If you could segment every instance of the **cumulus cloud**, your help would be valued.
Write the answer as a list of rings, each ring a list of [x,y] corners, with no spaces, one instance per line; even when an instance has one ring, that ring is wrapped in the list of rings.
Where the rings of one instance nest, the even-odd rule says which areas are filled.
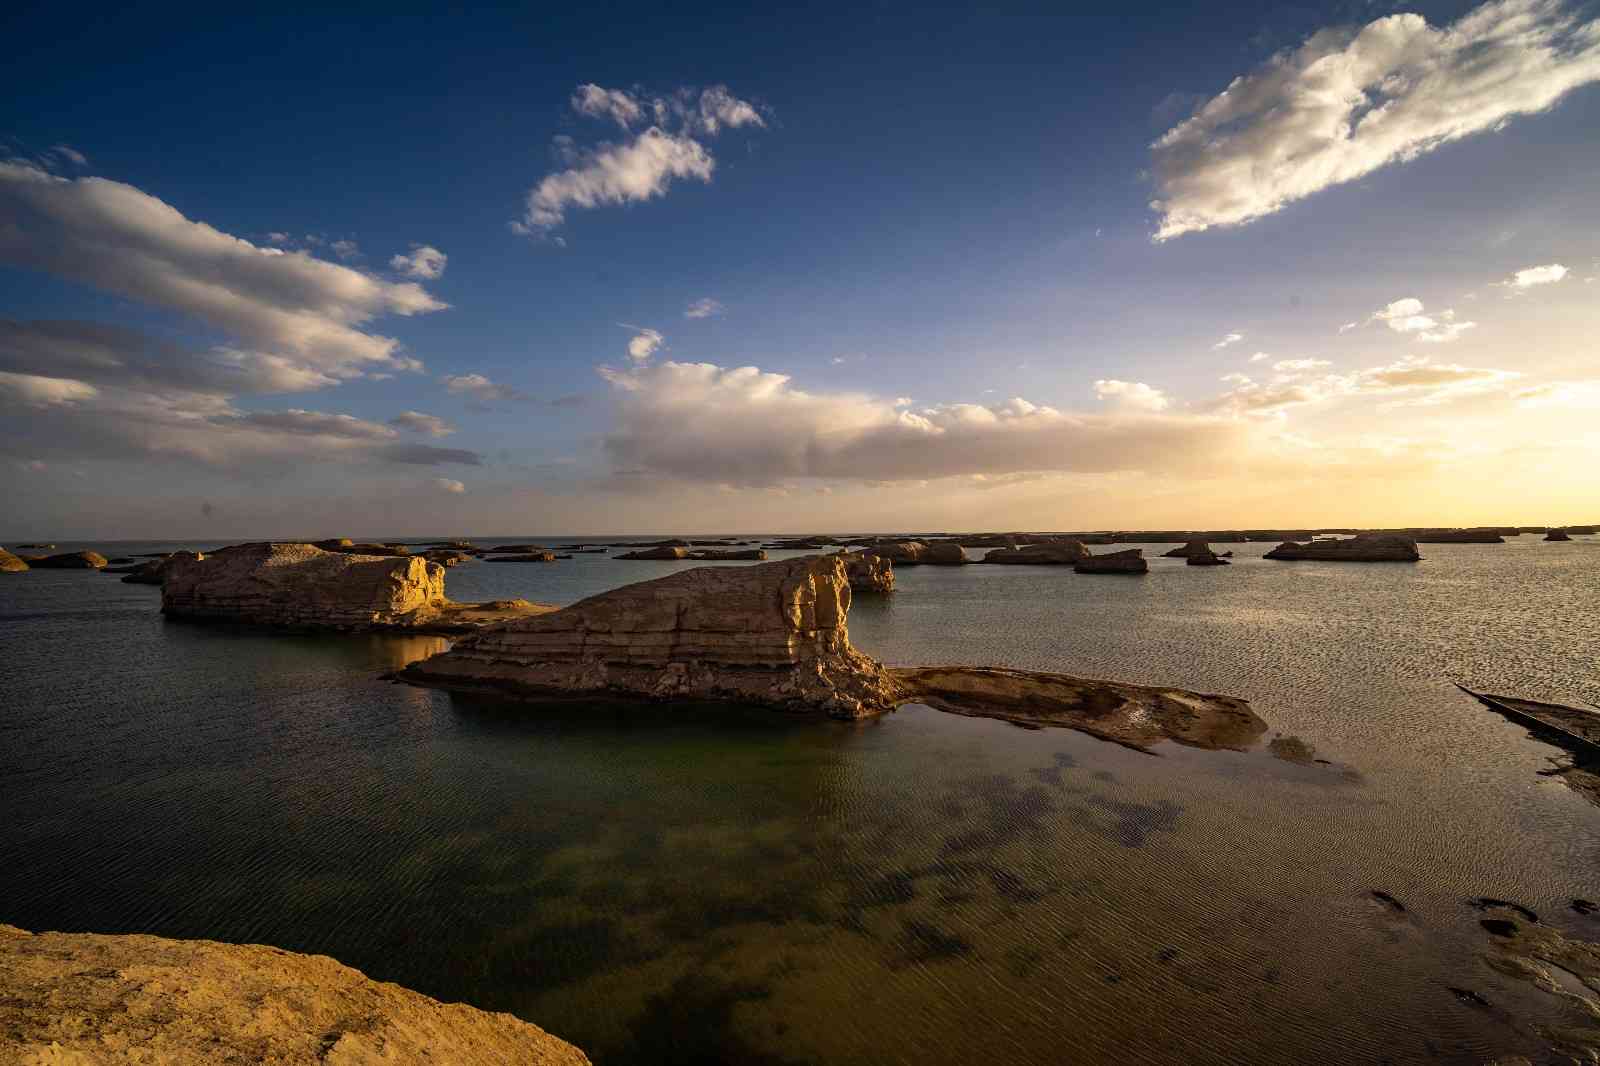
[[[1428,343],[1445,343],[1456,340],[1463,333],[1476,327],[1476,322],[1456,320],[1454,309],[1447,309],[1434,315],[1426,314],[1423,302],[1409,296],[1392,302],[1372,314],[1370,321],[1383,321],[1392,331],[1414,335],[1417,340]]]
[[[465,484],[458,480],[443,478],[436,478],[431,481],[432,486],[441,491],[453,494],[463,494],[467,491]]]
[[[1559,282],[1566,278],[1569,273],[1568,267],[1557,263],[1543,265],[1517,270],[1513,275],[1500,284],[1516,290],[1523,290],[1542,285]]]
[[[726,309],[723,304],[713,298],[707,297],[696,300],[689,305],[684,312],[684,317],[690,319],[703,319],[722,315]]]
[[[1220,350],[1228,347],[1240,341],[1244,338],[1244,334],[1237,332],[1230,332],[1212,346],[1213,350]]]
[[[1129,382],[1113,379],[1102,379],[1094,382],[1095,395],[1110,406],[1125,410],[1155,412],[1167,409],[1170,405],[1170,400],[1162,391],[1140,382]]]
[[[648,361],[660,348],[664,342],[664,336],[657,330],[623,324],[625,328],[636,331],[627,346],[627,354],[636,364]]]
[[[409,254],[397,254],[390,259],[391,268],[407,276],[427,280],[438,279],[445,272],[448,256],[432,246],[423,244],[413,244]]]
[[[850,479],[870,482],[1037,470],[1091,472],[1203,466],[1237,446],[1248,428],[1229,418],[1132,410],[1077,415],[1015,397],[1001,404],[944,404],[918,409],[859,393],[814,393],[794,387],[787,376],[749,367],[725,368],[711,364],[666,362],[624,369],[600,368],[617,403],[617,423],[603,443],[616,468],[716,483],[768,485],[790,478]]]
[[[1491,0],[1444,28],[1432,27],[1419,14],[1393,14],[1358,28],[1327,29],[1242,77],[1152,144],[1159,240],[1257,219],[1329,187],[1356,180],[1389,164],[1408,161],[1458,139],[1498,128],[1516,116],[1547,110],[1573,89],[1600,79],[1600,21],[1587,19],[1563,0]]]
[[[297,251],[261,247],[186,217],[166,203],[131,186],[99,178],[65,179],[25,164],[0,162],[0,213],[8,222],[0,230],[0,262],[42,271],[192,317],[237,339],[227,350],[237,366],[254,362],[332,379],[354,378],[375,370],[415,369],[421,364],[404,354],[398,341],[361,328],[379,315],[417,315],[447,307],[414,282],[395,283]]]
[[[415,411],[407,410],[389,420],[389,425],[404,430],[438,438],[453,434],[456,429],[443,419],[433,415]]]
[[[575,111],[587,117],[611,119],[629,134],[622,143],[602,143],[592,149],[576,149],[568,138],[557,141],[559,153],[569,166],[545,177],[529,191],[523,216],[512,223],[513,231],[527,235],[545,235],[561,225],[570,209],[645,202],[665,195],[675,180],[710,182],[716,163],[700,137],[714,137],[727,128],[766,125],[755,105],[733,96],[723,85],[700,90],[684,89],[672,94],[645,98],[587,83],[576,91],[571,102]],[[648,117],[653,123],[637,132],[632,129]]]
[[[470,406],[478,410],[489,410],[495,403],[524,401],[530,398],[525,393],[511,385],[495,382],[481,374],[473,373],[464,375],[446,375],[441,379],[450,393],[467,398]]]

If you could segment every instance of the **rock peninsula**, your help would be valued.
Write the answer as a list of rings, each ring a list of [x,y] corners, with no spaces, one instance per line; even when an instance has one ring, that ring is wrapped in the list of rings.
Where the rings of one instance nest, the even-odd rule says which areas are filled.
[[[444,568],[417,556],[363,556],[344,551],[326,551],[310,544],[265,542],[232,546],[195,558],[176,557],[163,569],[162,612],[172,618],[245,623],[295,629],[325,629],[351,631],[394,630],[443,633],[468,632],[496,622],[554,611],[553,607],[518,601],[500,601],[502,606],[452,603],[444,594]]]
[[[322,1063],[332,1066],[384,1063],[515,1063],[533,1066],[582,1066],[590,1061],[578,1048],[511,1014],[486,1012],[464,1004],[446,1004],[391,983],[375,981],[327,956],[299,954],[272,947],[132,935],[34,933],[0,924],[0,1061],[20,1063],[160,1063],[172,1066],[241,1066],[248,1063]]]
[[[29,564],[23,559],[0,547],[0,572],[22,572],[30,569]]]

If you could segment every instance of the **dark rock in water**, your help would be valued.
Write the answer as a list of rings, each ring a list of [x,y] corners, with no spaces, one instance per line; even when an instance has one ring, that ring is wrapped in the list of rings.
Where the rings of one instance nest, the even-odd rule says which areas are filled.
[[[813,551],[841,545],[841,541],[831,537],[818,536],[814,537],[779,539],[766,545],[769,549],[780,550],[804,550]]]
[[[674,547],[687,548],[691,546],[688,540],[677,538],[669,538],[664,540],[641,542],[619,542],[613,543],[607,546],[639,549],[657,547]]]
[[[1417,561],[1421,558],[1414,541],[1408,537],[1396,535],[1361,534],[1351,538],[1316,540],[1307,543],[1285,542],[1267,553],[1264,558],[1281,560],[1340,561],[1360,562]]]
[[[1163,557],[1170,558],[1188,558],[1196,554],[1209,555],[1213,553],[1208,542],[1197,539],[1190,539],[1180,546],[1163,553]]]
[[[1471,990],[1455,986],[1445,986],[1455,996],[1457,1000],[1466,1005],[1487,1008],[1490,1004],[1483,997]]]
[[[1188,546],[1192,549],[1186,556],[1187,566],[1218,566],[1231,565],[1230,560],[1213,552],[1208,546],[1202,543],[1197,546],[1193,545]],[[1230,557],[1232,552],[1227,553]]]
[[[123,583],[142,584],[159,586],[163,584],[166,573],[175,560],[193,561],[205,558],[202,553],[192,552],[176,552],[162,558],[149,561],[130,570],[122,579]]]
[[[333,538],[312,542],[315,547],[327,551],[339,551],[353,546],[353,541],[349,538]]]
[[[1470,529],[1425,530],[1414,532],[1411,536],[1416,543],[1435,543],[1439,544],[1460,543],[1504,543],[1504,539],[1498,529],[1476,528]]]
[[[4,549],[0,549],[0,572],[23,572],[30,569],[29,564],[21,558]]]
[[[929,543],[920,561],[929,565],[963,565],[970,562],[962,546],[954,541],[945,540]]]
[[[100,569],[109,564],[104,556],[92,551],[78,551],[27,560],[32,567],[44,569]]]
[[[1032,543],[1026,545],[997,547],[987,552],[981,561],[988,564],[1019,565],[1073,565],[1090,554],[1082,542],[1075,539],[1066,539],[1057,541]]]
[[[555,553],[547,550],[513,553],[512,554],[488,557],[485,561],[492,562],[522,563],[527,562],[550,562],[555,561],[557,557]]]
[[[887,559],[895,565],[904,566],[917,565],[925,561],[929,546],[922,542],[914,540],[876,541],[863,550],[863,554],[874,555]]]
[[[1575,898],[1570,903],[1571,909],[1581,915],[1588,916],[1593,914],[1600,909],[1600,904],[1585,899]]]
[[[689,559],[689,551],[688,547],[672,546],[659,547],[623,553],[610,557],[616,560],[671,561]]]
[[[1531,922],[1537,923],[1539,919],[1536,913],[1524,906],[1510,901],[1489,897],[1477,897],[1467,901],[1470,906],[1479,911],[1502,909],[1515,911]]]
[[[1565,530],[1552,529],[1545,535],[1544,540],[1548,542],[1559,542],[1570,541],[1571,537]]]
[[[1499,919],[1481,919],[1479,925],[1493,935],[1501,937],[1510,937],[1515,935],[1519,929],[1513,921]]]
[[[54,543],[26,543],[15,546],[20,550],[29,550],[52,551],[57,547]]]
[[[1396,898],[1383,890],[1371,890],[1371,896],[1378,901],[1397,913],[1405,913],[1408,909]]]
[[[766,551],[758,548],[750,549],[730,548],[732,549],[704,549],[694,550],[689,553],[689,558],[696,561],[763,561],[767,559]]]
[[[1143,574],[1148,572],[1148,563],[1144,558],[1142,549],[1135,548],[1109,553],[1088,555],[1074,564],[1074,572],[1088,574],[1106,573],[1111,574]]]
[[[490,553],[505,554],[536,554],[551,550],[544,546],[535,544],[507,544],[493,547],[485,550]]]
[[[108,560],[108,565],[122,565],[131,564],[135,562],[134,558],[125,556],[123,557],[115,557]]]

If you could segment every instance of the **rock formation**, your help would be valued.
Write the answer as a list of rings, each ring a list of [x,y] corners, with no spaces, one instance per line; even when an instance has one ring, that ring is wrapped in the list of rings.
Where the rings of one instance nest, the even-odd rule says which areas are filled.
[[[314,546],[327,551],[338,551],[347,548],[353,547],[353,543],[351,539],[347,538],[334,538],[313,542]]]
[[[108,565],[107,558],[93,551],[78,551],[25,560],[34,568],[49,569],[100,569]]]
[[[838,552],[838,557],[844,560],[849,583],[853,592],[888,593],[894,591],[895,583],[893,564],[885,557],[855,552]]]
[[[761,561],[768,557],[763,549],[692,549],[670,546],[653,548],[624,553],[611,557],[618,560],[672,561],[677,560],[708,561]]]
[[[1072,538],[1057,541],[1029,543],[1024,545],[999,547],[988,551],[981,561],[985,563],[1016,565],[1073,565],[1089,556],[1088,549],[1079,541]]]
[[[1209,542],[1197,539],[1189,539],[1181,546],[1163,553],[1163,558],[1188,558],[1193,554],[1213,554]]]
[[[22,572],[31,569],[26,561],[0,547],[0,572]]]
[[[1564,529],[1550,529],[1543,539],[1548,542],[1557,542],[1570,541],[1571,537]]]
[[[960,544],[949,539],[927,543],[921,562],[930,565],[964,565],[971,561]]]
[[[915,540],[890,540],[873,542],[864,549],[864,554],[879,556],[888,560],[895,565],[908,566],[923,563],[928,552],[928,547],[924,542]]]
[[[551,550],[544,546],[535,544],[508,544],[493,547],[485,550],[491,553],[516,554],[537,554]]]
[[[1208,546],[1204,546],[1205,550],[1192,552],[1186,556],[1186,562],[1188,566],[1213,566],[1230,565],[1230,560],[1213,552]]]
[[[196,561],[204,558],[203,553],[189,552],[177,552],[165,557],[151,560],[127,572],[122,578],[123,583],[143,584],[160,586],[164,583],[166,572],[175,560]]]
[[[1148,748],[1164,738],[1193,746],[1243,748],[1258,740],[1267,727],[1240,699],[1022,671],[953,666],[889,669],[850,646],[847,628],[850,554],[798,558],[749,567],[695,569],[614,590],[544,616],[512,622],[459,640],[450,650],[409,666],[395,675],[400,681],[470,692],[499,692],[538,701],[632,699],[666,702],[723,701],[860,719],[913,701],[964,715],[999,718],[1025,725],[1072,727],[1131,747]]]
[[[731,701],[856,719],[892,709],[898,693],[884,666],[851,648],[845,623],[851,596],[844,560],[837,556],[813,556],[746,567],[702,567],[603,593],[553,613],[509,623],[460,640],[448,651],[409,666],[398,675],[403,680],[439,687],[502,692],[536,698],[617,698]]]
[[[581,1050],[510,1014],[486,1012],[464,1004],[446,1004],[394,984],[374,981],[326,956],[304,955],[272,947],[130,935],[35,933],[0,924],[0,1060],[17,1063],[160,1063],[172,1066],[242,1066],[247,1063],[320,1063],[337,1066],[377,1063],[523,1063],[532,1066],[581,1066],[590,1062]]]
[[[1498,529],[1478,528],[1470,529],[1419,530],[1410,535],[1416,543],[1436,543],[1440,544],[1457,543],[1504,543],[1504,538]]]
[[[57,547],[54,543],[25,543],[15,546],[20,550],[29,550],[52,551]]]
[[[1266,732],[1266,723],[1252,712],[1245,700],[1172,689],[1084,679],[1063,675],[992,668],[958,666],[897,668],[890,671],[907,696],[938,709],[963,715],[998,718],[1032,726],[1067,726],[1127,746],[1145,750],[1168,738],[1186,746],[1245,750],[1255,745]]]
[[[422,552],[422,558],[448,568],[473,559],[475,556],[463,550],[444,548],[432,548]]]
[[[689,549],[685,547],[671,546],[666,546],[627,552],[611,557],[616,560],[686,560],[689,556]]]
[[[1266,553],[1265,558],[1295,561],[1301,560],[1366,562],[1417,561],[1421,558],[1414,540],[1406,536],[1379,534],[1361,534],[1351,538],[1315,540],[1307,543],[1287,541]]]
[[[532,551],[506,555],[488,557],[485,561],[492,562],[554,562],[557,557],[554,552],[542,549],[537,551]]]
[[[390,629],[449,633],[470,631],[497,621],[528,616],[527,609],[487,610],[483,605],[451,603],[444,595],[444,569],[419,557],[377,557],[325,551],[309,544],[263,542],[226,547],[197,559],[175,559],[166,567],[162,588],[162,613],[175,618],[237,622],[299,629],[374,630]],[[527,605],[540,614],[554,608]]]
[[[1143,574],[1148,572],[1148,563],[1144,558],[1142,549],[1135,548],[1100,554],[1088,554],[1074,563],[1074,572],[1089,574],[1105,573],[1114,574]]]

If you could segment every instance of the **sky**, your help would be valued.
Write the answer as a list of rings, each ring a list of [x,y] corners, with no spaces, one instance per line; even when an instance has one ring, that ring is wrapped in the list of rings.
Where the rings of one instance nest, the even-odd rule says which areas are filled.
[[[1149,5],[1137,17],[1060,4],[989,9],[870,4],[792,14],[620,5],[417,15],[376,7],[317,14],[6,6],[0,32],[0,274],[0,540],[535,534],[1458,525],[1600,522],[1600,4],[1553,0],[1495,2]]]

